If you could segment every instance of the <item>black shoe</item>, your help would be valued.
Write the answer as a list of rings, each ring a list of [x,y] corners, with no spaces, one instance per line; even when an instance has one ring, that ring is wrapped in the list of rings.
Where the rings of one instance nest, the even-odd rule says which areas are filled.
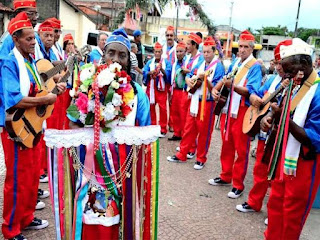
[[[177,155],[172,155],[174,156],[168,156],[167,159],[169,162],[185,162],[187,161],[183,161],[177,157],[175,156]]]
[[[251,212],[255,212],[255,210],[251,208],[251,206],[246,202],[240,205],[237,205],[236,208],[237,210],[244,213]]]
[[[236,188],[232,188],[232,189],[228,194],[227,196],[230,198],[235,199],[239,198],[243,193],[243,190],[240,190]]]
[[[43,220],[36,218],[35,217],[31,223],[30,223],[28,227],[24,228],[27,230],[29,229],[34,230],[39,230],[45,228],[49,225],[47,220]]]
[[[8,239],[11,240],[27,240],[22,234],[18,234],[20,235],[16,235],[15,237]]]
[[[169,132],[174,132],[174,131],[173,127],[169,127]]]
[[[42,174],[40,177],[40,181],[39,179],[40,183],[48,183],[48,178],[47,174]]]
[[[216,186],[223,185],[230,185],[230,183],[226,182],[219,177],[218,177],[214,179],[210,179],[208,180],[209,184]]]
[[[49,197],[50,195],[49,191],[40,189],[38,189],[38,198],[43,199]]]
[[[179,137],[174,135],[170,138],[167,139],[170,141],[178,141],[182,139],[182,137]]]
[[[195,171],[196,170],[200,170],[203,169],[204,165],[204,163],[197,161],[196,162],[194,166]]]

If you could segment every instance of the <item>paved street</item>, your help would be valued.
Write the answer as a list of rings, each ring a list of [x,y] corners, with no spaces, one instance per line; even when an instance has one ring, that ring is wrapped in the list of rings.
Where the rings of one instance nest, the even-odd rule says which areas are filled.
[[[248,192],[252,183],[252,166],[255,160],[250,158],[250,164],[246,180],[246,187],[245,194],[240,199],[234,200],[227,198],[227,194],[231,187],[218,187],[210,186],[207,182],[209,178],[218,176],[220,169],[219,157],[221,144],[219,131],[215,130],[207,164],[203,170],[197,171],[193,169],[193,160],[183,163],[171,163],[166,160],[166,156],[174,154],[178,142],[168,142],[166,138],[160,140],[160,164],[159,225],[159,232],[158,239],[162,240],[205,239],[263,239],[263,233],[265,229],[264,220],[267,214],[265,205],[260,213],[249,213],[245,214],[237,212],[235,209],[236,204],[241,204],[246,200]],[[37,216],[49,220],[50,224],[48,228],[40,231],[27,231],[23,233],[30,239],[34,240],[55,239],[55,235],[51,210],[51,206],[48,198],[45,202],[47,206],[44,210],[35,212]],[[312,240],[319,239],[320,231],[320,211],[314,209],[311,214],[306,225],[301,239],[306,240]],[[4,177],[3,168],[3,155],[1,155],[0,162],[0,206],[2,210],[3,193],[2,192]],[[41,184],[41,188],[47,189],[46,184]]]

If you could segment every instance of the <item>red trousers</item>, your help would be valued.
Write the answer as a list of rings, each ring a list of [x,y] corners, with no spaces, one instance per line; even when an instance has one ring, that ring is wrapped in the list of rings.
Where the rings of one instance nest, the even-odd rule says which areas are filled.
[[[179,89],[174,89],[173,92],[172,101],[171,105],[170,116],[172,116],[172,120],[174,132],[174,135],[178,137],[182,137],[183,133],[184,126],[185,124],[188,111],[189,103],[188,98],[188,94],[185,90]]]
[[[173,126],[173,120],[172,105],[172,98],[170,102],[169,100],[169,119],[168,124],[169,128],[172,128]],[[171,95],[171,87],[173,87],[169,84],[166,84],[166,88],[168,96],[168,99],[170,99]]]
[[[153,125],[157,125],[156,105],[157,103],[159,107],[159,113],[160,115],[159,120],[159,124],[161,128],[161,132],[163,133],[167,133],[167,122],[168,124],[167,117],[167,91],[159,91],[156,87],[155,90],[155,104],[150,104],[151,124]],[[147,94],[150,100],[150,82],[147,87]]]
[[[260,211],[262,207],[263,201],[264,198],[268,189],[269,184],[268,177],[268,165],[264,163],[261,162],[263,156],[265,144],[265,140],[258,140],[258,142],[256,154],[256,160],[253,172],[253,186],[250,191],[249,194],[248,199],[248,203],[251,207],[253,209],[256,211]]]
[[[3,193],[4,198],[3,203],[3,216],[2,233],[5,239],[12,238],[21,233],[21,230],[27,227],[32,221],[34,217],[35,205],[36,207],[39,181],[40,162],[39,161],[39,144],[35,147],[31,149],[26,149],[22,150],[16,143],[9,139],[6,131],[5,130],[1,133],[1,137],[3,146],[5,162],[7,171],[4,184]]]
[[[276,178],[271,184],[271,191],[268,203],[268,226],[265,232],[265,236],[267,240],[298,240],[305,222],[309,213],[316,195],[320,182],[320,155],[318,154],[315,160],[304,160],[299,158],[298,163],[296,177],[286,176],[285,174],[283,181],[279,181],[280,165],[277,166]]]
[[[199,111],[197,117],[192,117],[189,110],[188,112],[184,129],[184,131],[180,145],[180,151],[176,155],[181,161],[186,161],[188,152],[192,149],[196,140],[198,141],[197,148],[197,161],[202,162],[200,163],[205,163],[207,159],[207,153],[210,146],[212,132],[213,130],[215,118],[214,111],[214,101],[207,101],[205,109],[204,119],[202,122],[200,119],[201,100],[199,103]]]
[[[250,137],[242,132],[243,119],[246,111],[248,107],[244,106],[239,107],[238,115],[236,119],[232,118],[229,119],[230,123],[229,128],[229,132],[228,141],[225,140],[224,131],[225,124],[226,114],[221,114],[221,126],[222,146],[220,159],[222,168],[222,171],[220,175],[221,179],[227,182],[233,182],[233,187],[243,191],[244,187],[243,182],[245,178],[247,172],[250,144]],[[237,157],[235,160],[235,153],[237,153]]]

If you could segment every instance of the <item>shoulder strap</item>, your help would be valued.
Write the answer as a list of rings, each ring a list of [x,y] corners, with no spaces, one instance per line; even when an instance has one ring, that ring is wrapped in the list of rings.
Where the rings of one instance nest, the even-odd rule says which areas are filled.
[[[304,83],[300,89],[297,94],[293,99],[291,102],[290,112],[293,112],[301,100],[306,94],[310,88],[314,83],[314,82],[317,78],[317,74],[315,70],[313,70],[313,71],[308,78]]]
[[[241,79],[247,74],[250,68],[254,65],[257,60],[254,58],[253,58],[248,62],[247,62],[243,68],[241,70],[236,76],[234,80],[234,84],[236,85],[240,83]]]

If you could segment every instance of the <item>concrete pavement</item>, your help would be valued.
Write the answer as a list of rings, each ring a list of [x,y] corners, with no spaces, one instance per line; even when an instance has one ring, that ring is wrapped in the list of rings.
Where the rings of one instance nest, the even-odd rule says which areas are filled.
[[[219,176],[220,166],[219,158],[221,146],[220,136],[219,132],[215,129],[212,142],[208,156],[208,161],[203,170],[193,170],[194,160],[190,160],[186,163],[172,163],[167,161],[166,157],[175,153],[175,149],[179,142],[170,142],[165,138],[160,140],[160,182],[159,205],[159,220],[158,239],[162,240],[191,239],[203,240],[208,239],[231,239],[263,239],[263,233],[265,229],[264,220],[267,216],[265,204],[261,212],[257,213],[241,213],[235,210],[235,206],[244,202],[252,184],[252,168],[255,159],[250,159],[250,163],[247,176],[245,182],[246,188],[243,196],[236,200],[228,199],[227,194],[231,187],[222,186],[224,187],[209,186],[208,179]],[[36,216],[44,219],[48,219],[50,224],[47,229],[36,231],[24,231],[26,238],[34,240],[55,239],[54,223],[51,209],[50,198],[44,200],[47,206],[44,210],[36,211]],[[306,240],[312,240],[319,239],[320,233],[320,211],[313,209],[304,228],[301,239]],[[0,150],[0,206],[2,210],[3,194],[4,171],[3,154]],[[40,188],[48,190],[47,184],[41,184]],[[172,136],[169,132],[167,137]],[[0,239],[4,239],[1,234]]]

